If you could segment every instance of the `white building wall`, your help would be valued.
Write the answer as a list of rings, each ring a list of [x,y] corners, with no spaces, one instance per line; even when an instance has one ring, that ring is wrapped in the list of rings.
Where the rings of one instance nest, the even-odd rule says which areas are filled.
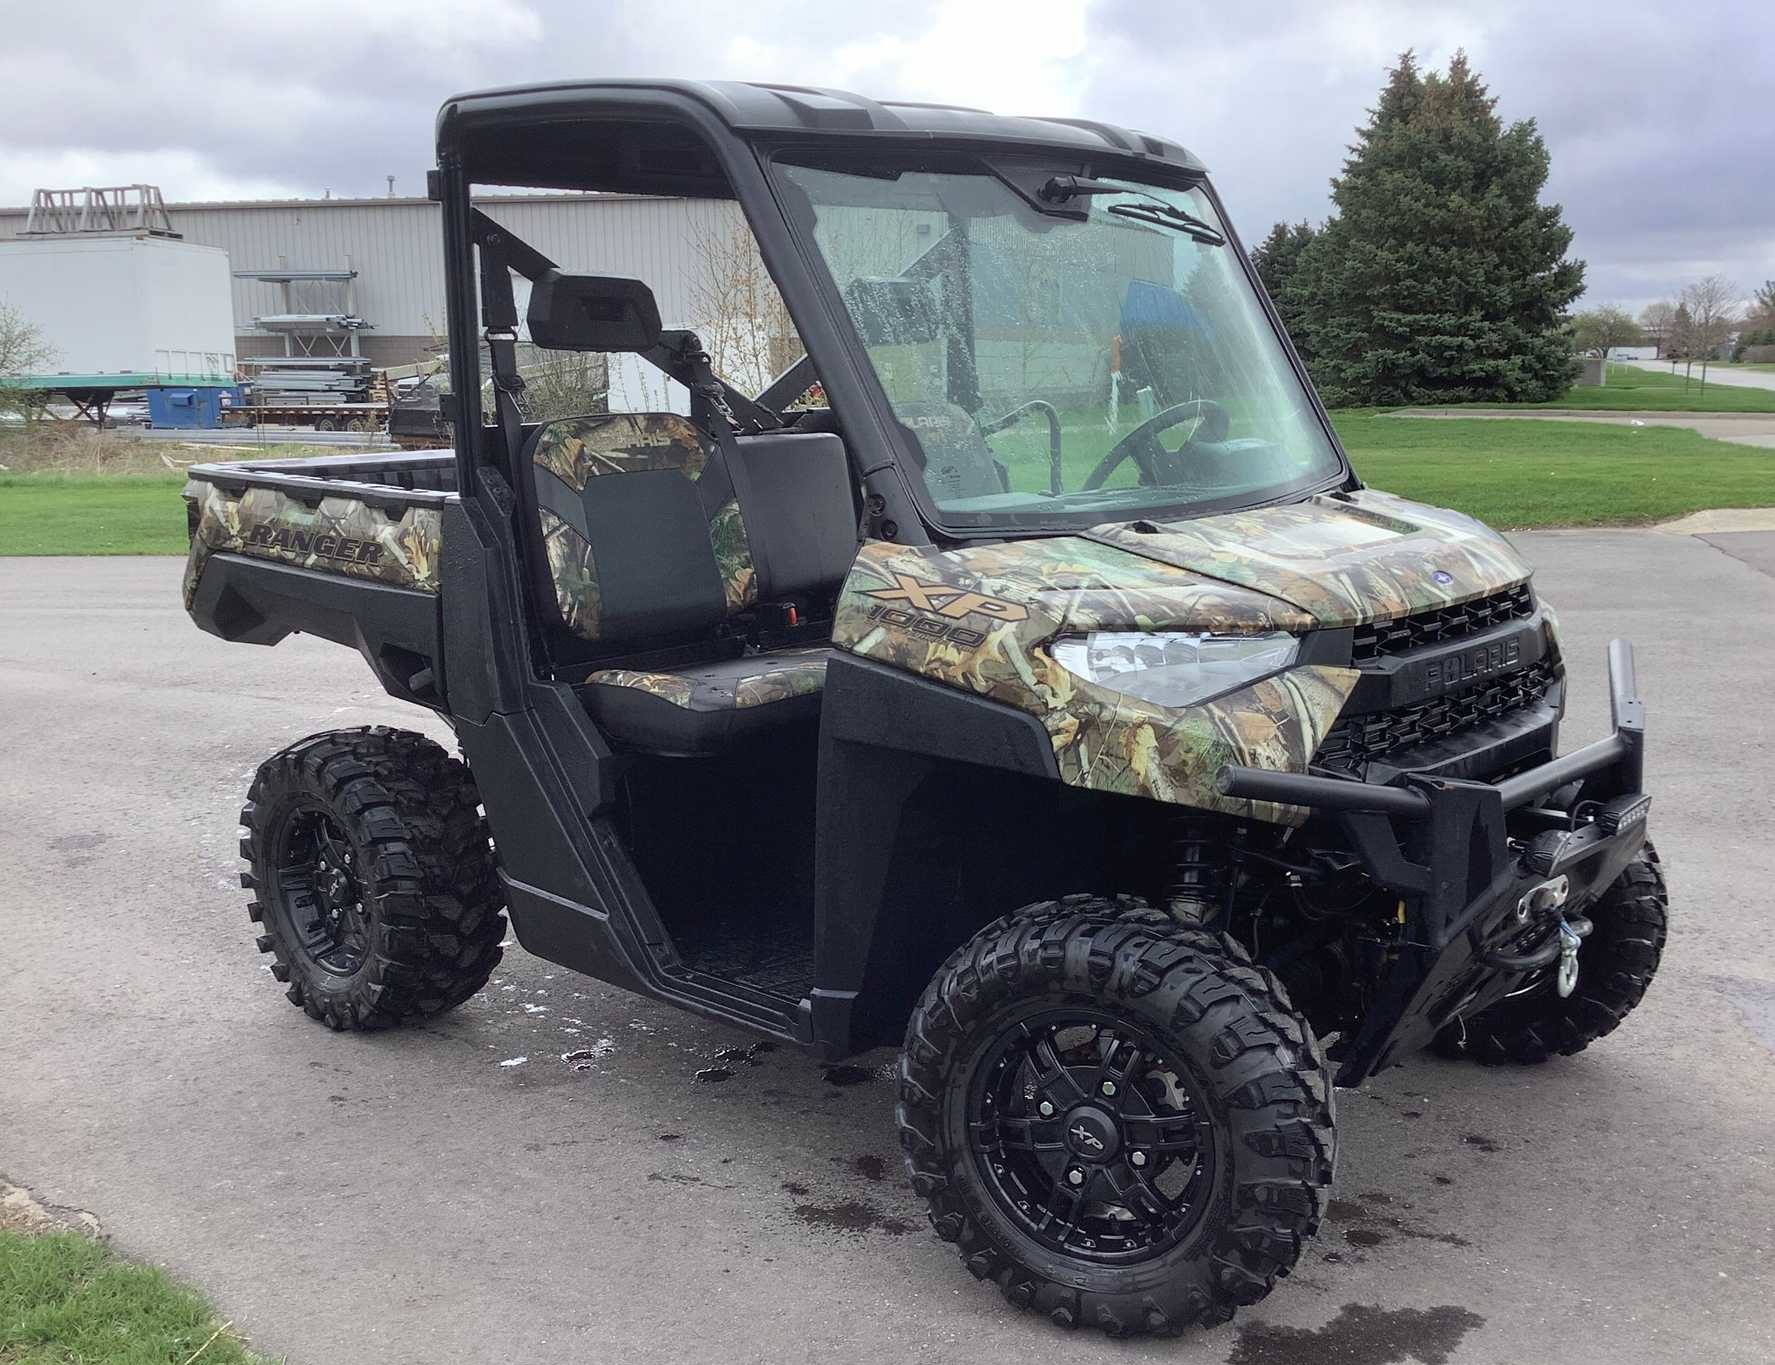
[[[173,228],[188,241],[224,248],[233,270],[355,269],[350,307],[375,328],[363,334],[366,351],[383,363],[399,363],[385,349],[397,340],[403,350],[445,334],[440,206],[419,198],[168,205]],[[661,198],[550,194],[494,197],[478,201],[480,207],[568,270],[633,276],[653,287],[667,326],[693,325],[704,253],[697,242],[723,225],[741,225],[737,208],[729,203]],[[253,317],[284,311],[281,286],[237,279],[233,283],[234,320],[243,353],[281,353],[281,341],[252,327]],[[347,306],[343,285],[293,284],[294,311],[341,311]],[[24,209],[0,209],[0,240],[21,234],[27,217]]]

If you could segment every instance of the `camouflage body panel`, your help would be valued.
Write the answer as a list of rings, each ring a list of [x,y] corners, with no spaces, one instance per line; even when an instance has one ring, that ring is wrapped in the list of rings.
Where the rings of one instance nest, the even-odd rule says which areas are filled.
[[[692,668],[676,672],[606,669],[594,671],[585,679],[588,684],[634,688],[691,711],[746,709],[822,691],[829,651],[823,648],[790,650],[748,658],[742,662],[749,667],[738,670],[726,666],[714,669]]]
[[[197,513],[183,583],[184,603],[190,609],[204,563],[213,552],[235,553],[431,593],[438,593],[441,561],[441,510],[435,505],[414,505],[395,515],[341,493],[306,502],[281,490],[251,487],[236,495],[200,478],[189,480],[182,495]]]
[[[548,470],[577,492],[584,492],[592,479],[600,476],[659,470],[675,470],[694,483],[701,478],[710,461],[707,439],[687,418],[672,413],[644,414],[621,413],[558,420],[545,425],[538,434],[532,457],[534,465]],[[601,638],[601,595],[594,549],[575,528],[545,510],[542,514],[543,538],[560,616],[570,632],[591,642]],[[757,602],[756,572],[738,502],[730,496],[709,521],[709,531],[728,613],[740,612]]]
[[[1179,522],[1106,525],[1086,533],[1095,541],[1283,599],[1309,613],[1320,627],[1342,627],[1395,618],[1433,607],[1455,605],[1526,581],[1532,570],[1502,537],[1463,514],[1418,504],[1370,489],[1347,495],[1322,495],[1299,503]]]
[[[1092,683],[1062,669],[1046,648],[1055,637],[1098,629],[1160,630],[1169,628],[1251,633],[1311,630],[1314,617],[1287,602],[1079,537],[1059,537],[943,551],[873,542],[862,547],[838,603],[833,639],[835,647],[1022,709],[1038,718],[1049,733],[1062,779],[1072,785],[1293,824],[1306,817],[1299,809],[1224,797],[1214,787],[1219,768],[1228,762],[1301,772],[1346,701],[1358,675],[1352,668],[1300,667],[1190,708],[1170,710]]]

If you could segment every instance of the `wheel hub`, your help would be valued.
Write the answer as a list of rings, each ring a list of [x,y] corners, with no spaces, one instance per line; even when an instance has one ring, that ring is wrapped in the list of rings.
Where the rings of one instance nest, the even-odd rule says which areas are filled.
[[[1014,1020],[984,1052],[969,1087],[969,1128],[976,1167],[996,1203],[1031,1237],[1052,1251],[1089,1261],[1132,1264],[1161,1254],[1187,1236],[1205,1210],[1218,1166],[1212,1127],[1190,1071],[1141,1023],[1093,1006],[1043,1008]]]
[[[311,807],[298,809],[283,822],[277,841],[277,869],[274,888],[281,913],[289,925],[294,947],[317,966],[337,976],[356,973],[369,952],[369,924],[362,902],[362,891],[353,869],[354,858],[342,828],[328,811]]]
[[[1119,1125],[1110,1115],[1094,1106],[1078,1106],[1067,1114],[1064,1129],[1064,1140],[1069,1151],[1080,1160],[1092,1163],[1102,1163],[1113,1159],[1123,1146]]]

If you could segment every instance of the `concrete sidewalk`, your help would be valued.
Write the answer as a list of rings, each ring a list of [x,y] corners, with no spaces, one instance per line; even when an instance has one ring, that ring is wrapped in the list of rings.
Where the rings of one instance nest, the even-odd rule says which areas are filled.
[[[179,559],[0,559],[0,1084],[0,1170],[44,1204],[94,1212],[125,1254],[166,1265],[205,1289],[263,1353],[296,1365],[657,1362],[1027,1365],[1031,1361],[1275,1365],[1561,1361],[1561,1365],[1764,1365],[1775,1356],[1775,916],[1775,714],[1770,709],[1775,533],[1573,531],[1518,535],[1561,619],[1573,678],[1566,745],[1597,738],[1607,724],[1603,652],[1612,634],[1634,639],[1648,707],[1652,826],[1673,885],[1675,927],[1658,984],[1624,1029],[1581,1056],[1530,1069],[1485,1069],[1423,1057],[1337,1099],[1341,1142],[1332,1217],[1289,1281],[1231,1327],[1173,1342],[1118,1343],[1015,1313],[931,1234],[900,1170],[884,1051],[835,1074],[786,1049],[723,1062],[725,1083],[698,1082],[716,1051],[751,1039],[565,972],[515,948],[482,995],[432,1024],[380,1035],[332,1035],[289,1006],[255,950],[236,878],[236,814],[255,765],[276,748],[314,730],[381,721],[449,736],[424,713],[391,703],[351,651],[301,636],[271,649],[226,645],[196,630],[178,607]]]

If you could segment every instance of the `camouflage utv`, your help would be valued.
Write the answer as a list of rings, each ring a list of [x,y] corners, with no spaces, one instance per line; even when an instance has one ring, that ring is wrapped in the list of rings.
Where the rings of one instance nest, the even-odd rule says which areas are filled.
[[[1061,1326],[1168,1335],[1263,1299],[1319,1228],[1335,1169],[1334,1094],[1431,1045],[1484,1062],[1539,1062],[1608,1034],[1642,998],[1664,943],[1666,890],[1646,833],[1642,716],[1627,645],[1610,648],[1611,735],[1559,756],[1566,673],[1554,619],[1512,546],[1468,517],[1368,490],[1352,469],[1197,160],[1169,141],[1092,122],[1007,118],[796,87],[613,81],[470,94],[443,106],[429,192],[442,208],[454,450],[194,468],[186,606],[206,631],[264,645],[300,630],[357,648],[389,692],[448,721],[462,758],[415,734],[377,728],[312,735],[263,764],[242,815],[251,916],[291,1002],[334,1029],[371,1029],[436,1014],[472,996],[498,962],[506,921],[538,957],[831,1059],[898,1043],[898,1125],[911,1181],[971,1273]],[[793,323],[787,372],[754,393],[655,300],[686,289],[555,262],[500,222],[500,185],[693,198],[737,205]],[[515,345],[637,357],[659,375],[659,408],[526,421]]]

